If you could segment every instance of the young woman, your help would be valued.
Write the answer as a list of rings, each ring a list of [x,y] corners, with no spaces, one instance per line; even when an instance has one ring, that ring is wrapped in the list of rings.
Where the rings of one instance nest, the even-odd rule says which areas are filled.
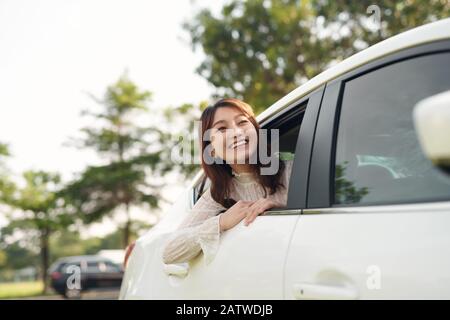
[[[164,247],[162,259],[165,264],[186,262],[195,257],[202,251],[207,264],[212,261],[219,247],[220,235],[238,224],[243,220],[246,227],[258,217],[257,216],[274,207],[285,207],[287,200],[287,193],[292,164],[292,160],[284,161],[279,161],[276,173],[271,175],[263,174],[261,169],[269,165],[262,165],[259,156],[259,150],[263,142],[259,140],[259,132],[260,128],[254,116],[252,108],[244,102],[237,99],[222,99],[213,105],[206,108],[202,113],[200,134],[201,146],[201,163],[204,171],[211,183],[210,187],[195,204],[188,216],[171,236]],[[212,156],[208,160],[208,150]],[[278,156],[275,161],[279,160]]]

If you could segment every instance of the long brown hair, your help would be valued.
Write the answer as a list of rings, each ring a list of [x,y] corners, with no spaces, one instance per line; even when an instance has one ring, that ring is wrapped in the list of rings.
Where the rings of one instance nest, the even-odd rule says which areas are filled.
[[[201,121],[200,135],[201,153],[201,165],[206,175],[211,181],[210,189],[212,198],[226,208],[230,207],[237,201],[230,198],[230,188],[233,175],[231,166],[224,161],[221,163],[214,162],[211,164],[206,163],[204,158],[205,150],[211,142],[205,136],[206,131],[212,127],[214,116],[218,108],[227,107],[231,107],[236,108],[244,114],[253,125],[257,132],[258,141],[257,146],[257,164],[250,166],[253,174],[257,178],[257,182],[263,187],[266,198],[267,194],[268,189],[270,194],[274,194],[280,188],[285,187],[281,181],[282,173],[284,170],[284,163],[280,160],[279,169],[275,175],[260,175],[260,168],[268,166],[261,163],[259,156],[259,135],[260,127],[255,117],[251,106],[241,100],[233,98],[226,98],[218,101],[213,105],[208,106],[203,112],[200,119]],[[270,143],[267,148],[270,155]]]

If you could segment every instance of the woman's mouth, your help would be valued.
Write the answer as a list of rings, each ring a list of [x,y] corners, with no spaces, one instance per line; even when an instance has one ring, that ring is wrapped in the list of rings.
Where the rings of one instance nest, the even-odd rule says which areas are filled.
[[[229,147],[231,149],[235,149],[241,146],[246,145],[249,143],[249,138],[247,137],[245,138],[241,138],[233,142]]]

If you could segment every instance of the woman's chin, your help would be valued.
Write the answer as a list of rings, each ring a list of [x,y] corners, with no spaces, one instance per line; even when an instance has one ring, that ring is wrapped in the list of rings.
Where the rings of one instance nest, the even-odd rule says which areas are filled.
[[[256,157],[253,156],[256,155],[255,152],[249,154],[248,149],[243,152],[238,153],[236,157],[229,157],[227,161],[228,164],[256,164]]]

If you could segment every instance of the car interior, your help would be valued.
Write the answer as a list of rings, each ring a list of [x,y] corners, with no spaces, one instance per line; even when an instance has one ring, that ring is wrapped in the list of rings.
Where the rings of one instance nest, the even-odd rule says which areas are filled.
[[[425,158],[415,138],[410,136],[415,134],[412,127],[409,132],[398,136],[398,132],[358,137],[347,135],[343,141],[341,158],[336,163],[340,170],[336,170],[335,183],[335,188],[341,186],[344,179],[346,187],[350,184],[354,187],[335,191],[335,203],[340,204],[362,203],[367,204],[390,201],[395,202],[407,201],[412,199],[440,197],[450,192],[450,179],[439,173],[437,169]],[[354,141],[356,138],[366,142],[365,144]],[[361,197],[355,197],[355,193],[360,193]],[[339,180],[340,178],[342,183],[338,186]],[[339,171],[340,176],[336,176]]]

